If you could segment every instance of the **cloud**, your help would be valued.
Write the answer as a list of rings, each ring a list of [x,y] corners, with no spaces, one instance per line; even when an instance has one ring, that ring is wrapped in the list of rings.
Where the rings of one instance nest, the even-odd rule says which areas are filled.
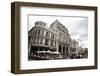
[[[72,37],[76,35],[79,35],[79,38],[82,40],[87,40],[88,38],[88,18],[85,18],[81,20],[76,24],[75,23],[75,28],[74,26],[70,32],[71,32],[71,35]]]
[[[78,17],[72,17],[68,16],[70,17],[65,17],[51,16],[41,16],[43,15],[39,16],[31,15],[33,16],[29,16],[29,30],[33,27],[35,22],[38,21],[42,21],[46,23],[47,23],[47,27],[49,27],[51,23],[55,21],[56,19],[64,25],[65,25],[66,29],[67,28],[72,39],[81,39],[79,40],[86,41],[84,42],[86,46],[87,45],[89,44],[85,43],[87,41],[88,41],[88,17],[80,17],[82,16]]]

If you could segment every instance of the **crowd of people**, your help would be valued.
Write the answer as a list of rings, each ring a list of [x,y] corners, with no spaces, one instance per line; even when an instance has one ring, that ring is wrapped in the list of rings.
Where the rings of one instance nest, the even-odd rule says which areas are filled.
[[[87,49],[86,51],[79,53],[75,53],[69,54],[65,56],[64,57],[61,53],[53,52],[35,52],[30,55],[30,59],[31,59],[35,60],[33,59],[41,60],[49,60],[62,59],[74,59],[87,58],[88,56]]]

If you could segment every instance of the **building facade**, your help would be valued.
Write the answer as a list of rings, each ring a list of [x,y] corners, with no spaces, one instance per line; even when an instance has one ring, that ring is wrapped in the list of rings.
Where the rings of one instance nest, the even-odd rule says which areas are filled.
[[[70,43],[70,54],[78,54],[79,50],[79,46],[78,41],[72,40],[71,38]]]
[[[71,50],[74,49],[74,51],[78,51],[76,49],[78,45],[78,41],[77,43],[74,39],[73,41],[70,36],[67,28],[57,20],[55,21],[51,24],[49,28],[45,26],[48,25],[44,22],[40,21],[35,22],[35,26],[28,32],[28,51],[29,57],[40,57],[44,59],[64,59],[68,58],[69,54],[73,51]]]
[[[70,49],[69,42],[70,36],[67,28],[64,28],[66,27],[57,20],[55,21],[50,25],[50,29],[56,32],[57,34],[57,51],[64,57],[62,58],[66,58],[68,56],[69,52],[69,47]]]

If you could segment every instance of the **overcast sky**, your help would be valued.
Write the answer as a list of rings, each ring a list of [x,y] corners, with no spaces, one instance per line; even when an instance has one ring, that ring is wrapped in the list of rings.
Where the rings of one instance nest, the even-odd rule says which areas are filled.
[[[46,23],[47,23],[47,27],[49,27],[51,23],[52,23],[56,20],[57,20],[64,25],[65,25],[65,26],[68,30],[70,34],[71,38],[76,40],[80,39],[81,41],[79,41],[79,44],[80,46],[82,41],[82,43],[84,47],[88,47],[88,18],[86,17],[78,17],[64,16],[44,16],[38,15],[40,16],[34,15],[30,15],[29,18],[29,22],[28,26],[29,24],[28,30],[29,30],[33,27],[35,22],[38,21],[42,21]]]

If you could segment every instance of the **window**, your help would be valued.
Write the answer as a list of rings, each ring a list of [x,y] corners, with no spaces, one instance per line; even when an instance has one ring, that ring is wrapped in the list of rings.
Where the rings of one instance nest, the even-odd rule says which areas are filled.
[[[56,40],[55,42],[55,48],[56,46]]]
[[[37,39],[37,45],[39,42],[39,36]]]
[[[28,42],[30,42],[31,38],[31,36],[28,37]]]
[[[37,30],[36,28],[35,35],[37,34]]]
[[[40,30],[41,32],[40,28],[38,31],[38,35],[40,35]]]
[[[48,39],[50,36],[50,31],[48,34]]]
[[[48,45],[49,40],[46,38],[45,41],[45,45]]]
[[[62,33],[60,31],[60,38],[62,38]]]
[[[54,40],[54,36],[53,34],[53,38]]]
[[[54,39],[54,35],[51,34],[51,38]]]
[[[34,37],[33,45],[34,44],[35,44],[36,37]]]
[[[48,36],[48,32],[46,32],[46,38]]]
[[[65,40],[65,35],[63,35],[63,39]]]
[[[40,44],[43,44],[43,38],[40,39]]]
[[[42,30],[42,37],[44,34],[44,30]]]
[[[34,37],[36,32],[36,31],[34,31],[33,34]]]
[[[50,46],[53,46],[53,40],[51,40]]]

